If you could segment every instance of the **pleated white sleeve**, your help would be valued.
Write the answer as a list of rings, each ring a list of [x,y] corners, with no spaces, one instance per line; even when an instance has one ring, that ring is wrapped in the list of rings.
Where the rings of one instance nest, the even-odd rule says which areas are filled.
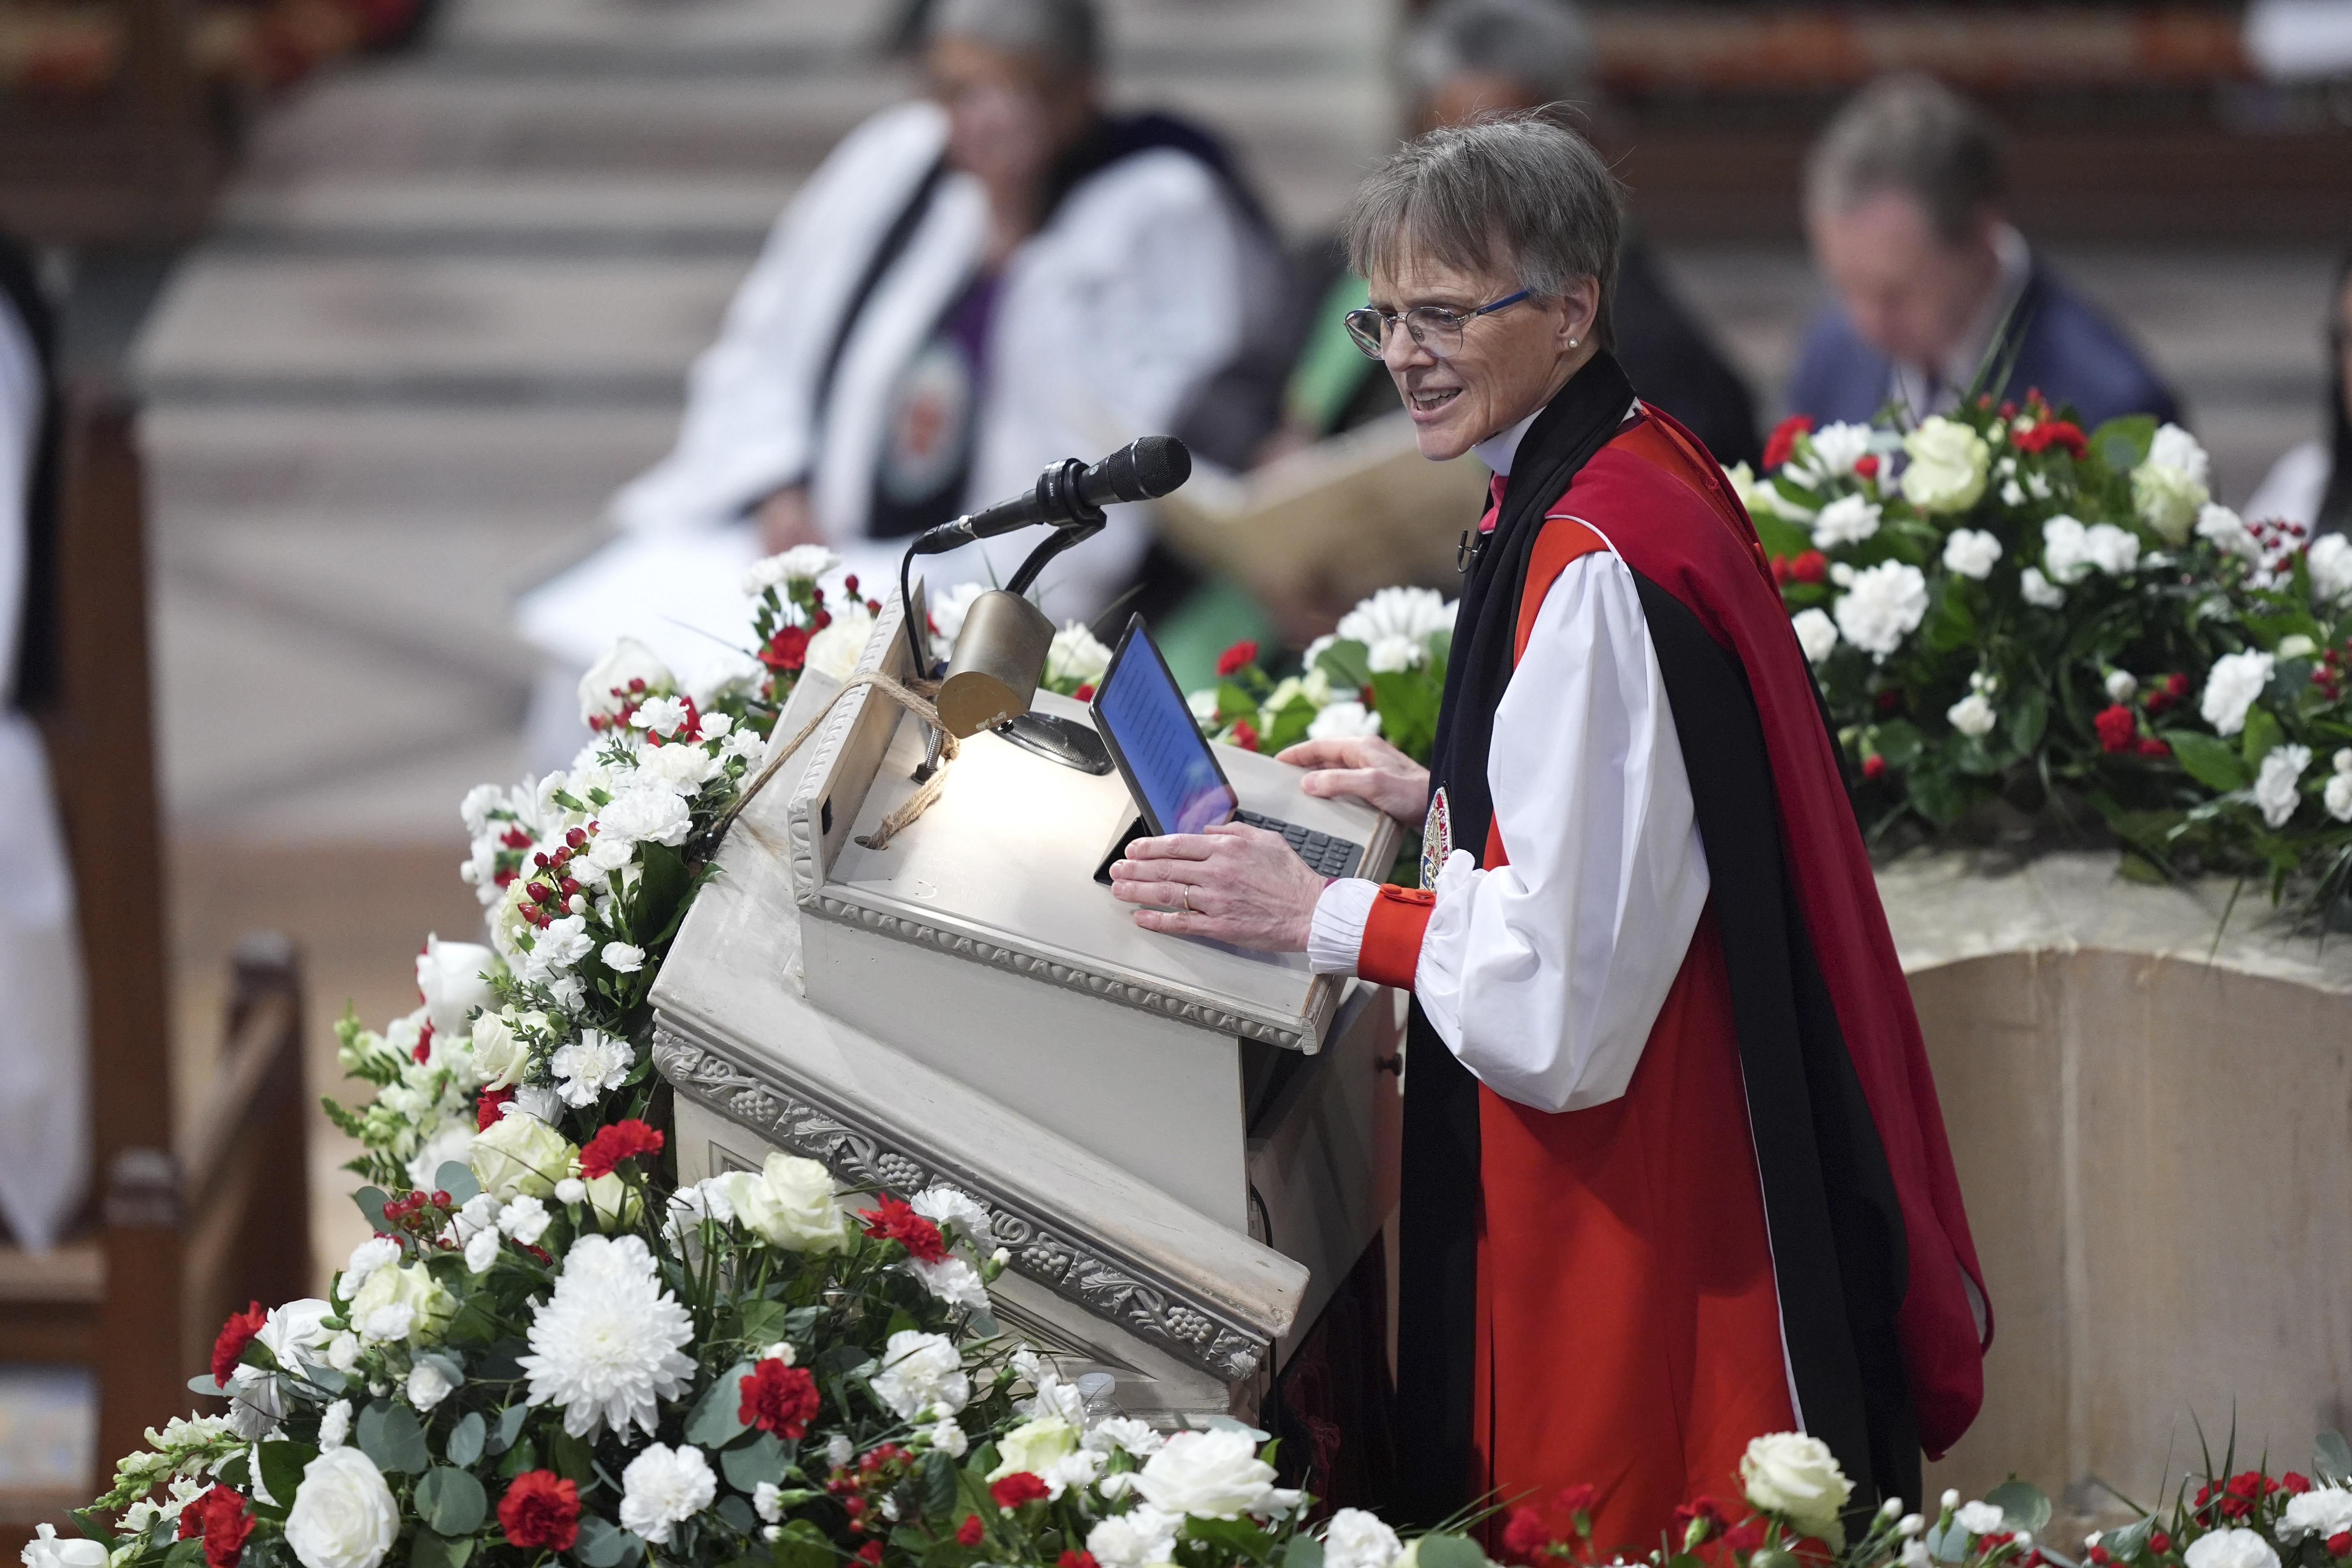
[[[1699,921],[1710,886],[1677,734],[1632,573],[1614,554],[1598,552],[1570,563],[1547,594],[1527,647],[1497,707],[1488,763],[1488,783],[1509,864],[1483,870],[1468,849],[1456,848],[1441,872],[1414,977],[1415,995],[1433,1028],[1474,1075],[1504,1097],[1553,1113],[1602,1104],[1623,1094]],[[1370,898],[1335,882],[1318,906],[1311,955],[1319,968],[1339,968],[1349,923],[1359,942]]]

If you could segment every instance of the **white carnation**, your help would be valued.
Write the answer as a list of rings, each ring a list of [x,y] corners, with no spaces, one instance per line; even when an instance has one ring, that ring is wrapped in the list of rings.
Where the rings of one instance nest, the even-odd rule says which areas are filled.
[[[955,1345],[942,1335],[904,1329],[889,1336],[880,1367],[868,1384],[875,1394],[903,1420],[913,1421],[928,1411],[943,1405],[949,1415],[961,1410],[970,1398],[971,1384]]]
[[[674,1448],[656,1442],[631,1460],[622,1474],[624,1495],[618,1513],[621,1526],[652,1544],[667,1544],[672,1529],[710,1506],[716,1496],[717,1479],[701,1449],[682,1444]]]
[[[628,786],[599,812],[599,844],[608,839],[620,843],[654,842],[671,847],[681,845],[691,831],[691,813],[687,802],[673,790],[654,782]]]
[[[616,717],[626,700],[643,693],[658,694],[673,689],[677,681],[667,667],[646,646],[631,637],[619,638],[582,679],[578,689],[583,721]],[[631,693],[632,681],[643,681],[642,693]]]
[[[2352,1490],[2324,1486],[2290,1498],[2278,1525],[2278,1534],[2282,1542],[2292,1543],[2312,1535],[2325,1541],[2352,1530]]]
[[[1118,1415],[1098,1421],[1087,1429],[1081,1444],[1092,1451],[1107,1454],[1114,1449],[1122,1450],[1140,1459],[1147,1459],[1165,1446],[1166,1438],[1142,1420]]]
[[[557,972],[572,968],[593,950],[593,942],[585,932],[585,916],[572,913],[551,921],[535,933],[532,946],[525,962],[523,978],[527,984],[543,984]]]
[[[2108,672],[2104,682],[2104,687],[2112,702],[2117,704],[2128,703],[2137,694],[2138,685],[2137,679],[2126,670],[2116,669]]]
[[[1403,1549],[1396,1532],[1371,1512],[1348,1507],[1336,1511],[1329,1520],[1325,1537],[1324,1568],[1391,1568]]]
[[[559,1047],[551,1058],[551,1068],[558,1079],[558,1093],[565,1104],[583,1109],[619,1086],[635,1061],[634,1051],[626,1041],[593,1028],[583,1030],[580,1039]]]
[[[746,570],[741,583],[745,595],[755,598],[771,587],[780,586],[796,580],[812,583],[841,567],[843,558],[823,545],[804,544],[756,561]]]
[[[2037,566],[2026,566],[2021,573],[2021,595],[2028,604],[2045,610],[2053,610],[2063,607],[2066,598],[2063,590],[2054,585]]]
[[[982,1255],[992,1250],[997,1243],[988,1207],[961,1190],[947,1184],[933,1184],[918,1193],[910,1201],[910,1207],[919,1215],[942,1226],[952,1225],[960,1228],[967,1241]]]
[[[604,946],[600,956],[605,967],[616,973],[635,973],[643,968],[646,955],[644,949],[625,942],[613,942]]]
[[[969,1450],[969,1436],[952,1417],[943,1418],[926,1429],[923,1434],[932,1447],[952,1458],[961,1458]]]
[[[2200,700],[2200,715],[2223,737],[2242,731],[2249,709],[2271,681],[2274,668],[2274,657],[2267,652],[2250,651],[2225,655],[2214,662]]]
[[[2000,1507],[1979,1500],[1973,1500],[1964,1504],[1956,1511],[1955,1521],[1961,1530],[1971,1535],[1983,1535],[2002,1531],[2007,1516]]]
[[[331,1451],[342,1446],[348,1440],[353,1415],[352,1405],[349,1399],[337,1399],[322,1413],[319,1431],[319,1446],[322,1451]]]
[[[1810,474],[1825,479],[1842,478],[1852,474],[1858,460],[1869,452],[1873,437],[1872,428],[1866,424],[1834,422],[1809,433],[1808,440],[1811,448],[1812,462],[1805,468]]]
[[[1812,521],[1811,535],[1815,546],[1824,549],[1866,541],[1877,532],[1882,518],[1882,509],[1859,494],[1845,494],[1824,505]]]
[[[2340,821],[2352,822],[2352,776],[2340,769],[2331,774],[2326,784],[2323,796],[2324,804],[2330,816]]]
[[[1839,637],[1836,624],[1827,613],[1818,608],[1810,608],[1798,612],[1791,619],[1791,625],[1804,655],[1810,663],[1819,665],[1828,658],[1838,644]]]
[[[2043,568],[2051,580],[2063,584],[2076,583],[2094,569],[2117,577],[2131,572],[2138,564],[2139,542],[2136,536],[2109,523],[2085,525],[2069,515],[2059,514],[2044,523]]]
[[[974,582],[965,582],[955,585],[929,604],[929,613],[934,632],[934,651],[943,656],[950,653],[973,602],[987,590],[983,584]]]
[[[1087,1537],[1087,1550],[1105,1568],[1145,1568],[1172,1560],[1176,1534],[1183,1521],[1183,1515],[1140,1504],[1127,1512],[1105,1518],[1095,1525]]]
[[[1072,619],[1055,634],[1049,646],[1044,674],[1046,682],[1088,684],[1098,681],[1108,668],[1112,650],[1100,642],[1085,624]]]
[[[2282,827],[2292,817],[2300,801],[2299,780],[2313,758],[2309,747],[2290,743],[2275,746],[2263,756],[2253,789],[2253,796],[2268,826],[2273,828]]]
[[[1958,575],[1979,581],[1987,579],[2004,551],[2000,540],[1989,531],[1964,528],[1956,530],[1948,538],[1942,557],[1945,567]]]
[[[699,793],[702,786],[720,770],[720,760],[699,742],[676,742],[645,748],[637,753],[636,778],[647,784],[658,784],[682,796],[690,797]]]
[[[1307,738],[1316,740],[1380,735],[1382,722],[1379,713],[1367,708],[1359,700],[1333,701],[1322,708],[1309,723],[1306,732]]]
[[[1855,573],[1851,588],[1834,602],[1833,612],[1839,629],[1846,640],[1883,659],[1899,647],[1903,638],[1918,626],[1928,606],[1925,575],[1916,567],[1901,562],[1885,562]]]
[[[448,1396],[457,1385],[457,1381],[450,1376],[444,1363],[437,1358],[423,1358],[414,1363],[405,1384],[404,1392],[410,1404],[420,1412],[429,1412]],[[485,1232],[495,1246],[496,1231]]]
[[[965,1258],[951,1256],[935,1263],[914,1258],[906,1261],[905,1267],[921,1282],[929,1294],[952,1307],[982,1310],[990,1305],[986,1288],[977,1269]]]
[[[381,1472],[362,1449],[349,1445],[327,1448],[308,1464],[284,1525],[285,1541],[302,1568],[378,1568],[392,1550],[400,1527],[400,1511]]]
[[[2221,505],[2209,503],[2200,509],[2195,528],[2196,535],[2210,542],[2222,552],[2256,563],[2262,560],[2263,550],[2237,512]]]
[[[1361,643],[1369,648],[1385,637],[1395,637],[1423,644],[1431,634],[1452,628],[1456,608],[1434,590],[1416,587],[1386,587],[1360,602],[1337,623],[1337,637]]]
[[[2190,1542],[2184,1552],[2185,1568],[2281,1568],[2277,1552],[2261,1534],[2252,1529],[2233,1528],[2212,1531]]]
[[[2323,605],[2340,604],[2352,598],[2352,539],[2339,533],[2326,533],[2313,542],[2307,550],[2306,562],[2313,599]]]
[[[401,1244],[388,1237],[373,1236],[353,1247],[337,1287],[337,1293],[345,1302],[353,1300],[371,1276],[379,1268],[396,1263],[402,1256]]]
[[[683,1348],[693,1339],[694,1324],[687,1310],[659,1285],[651,1254],[640,1237],[587,1236],[573,1243],[550,1300],[536,1310],[528,1335],[531,1353],[519,1360],[529,1377],[531,1403],[556,1405],[563,1410],[565,1430],[579,1437],[606,1426],[622,1433],[634,1422],[651,1436],[659,1423],[658,1400],[682,1397],[697,1366]]]
[[[53,1523],[42,1522],[36,1527],[35,1537],[23,1547],[20,1556],[26,1568],[106,1568],[109,1559],[107,1548],[99,1542],[84,1538],[58,1536]]]
[[[1947,719],[1958,732],[1970,737],[1980,737],[1990,732],[1995,726],[1999,715],[1982,693],[1972,691],[1947,709]]]

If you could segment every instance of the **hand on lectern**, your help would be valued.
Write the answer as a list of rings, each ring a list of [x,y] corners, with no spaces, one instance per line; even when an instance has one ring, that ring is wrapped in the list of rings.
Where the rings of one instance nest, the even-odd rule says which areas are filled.
[[[1111,868],[1113,895],[1124,901],[1162,907],[1137,910],[1134,920],[1143,929],[1178,935],[1202,937],[1262,951],[1305,952],[1314,910],[1327,880],[1309,868],[1279,834],[1239,824],[1226,824],[1195,834],[1136,839]]]
[[[1276,760],[1311,771],[1299,785],[1304,793],[1324,798],[1345,795],[1359,798],[1414,830],[1421,829],[1429,806],[1429,771],[1388,742],[1368,735],[1306,741],[1285,749]]]

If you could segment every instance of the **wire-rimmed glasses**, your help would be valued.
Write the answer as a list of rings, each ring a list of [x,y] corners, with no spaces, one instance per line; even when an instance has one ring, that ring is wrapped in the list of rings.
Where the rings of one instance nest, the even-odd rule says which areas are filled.
[[[1348,311],[1343,321],[1350,338],[1367,358],[1382,359],[1390,324],[1402,321],[1414,343],[1442,360],[1460,351],[1467,324],[1475,318],[1499,310],[1530,297],[1531,290],[1523,289],[1464,312],[1432,305],[1416,306],[1401,312],[1386,312],[1368,306]]]

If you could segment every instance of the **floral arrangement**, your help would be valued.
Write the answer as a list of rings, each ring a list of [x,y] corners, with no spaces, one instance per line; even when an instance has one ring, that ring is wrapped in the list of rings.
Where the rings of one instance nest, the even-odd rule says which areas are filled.
[[[1218,662],[1218,686],[1192,693],[1190,701],[1197,721],[1212,738],[1244,749],[1275,753],[1305,739],[1380,735],[1425,764],[1433,752],[1456,607],[1432,590],[1412,586],[1380,589],[1339,621],[1334,634],[1318,637],[1305,650],[1297,673],[1276,681],[1263,667],[1258,643],[1244,640],[1227,648]]]

